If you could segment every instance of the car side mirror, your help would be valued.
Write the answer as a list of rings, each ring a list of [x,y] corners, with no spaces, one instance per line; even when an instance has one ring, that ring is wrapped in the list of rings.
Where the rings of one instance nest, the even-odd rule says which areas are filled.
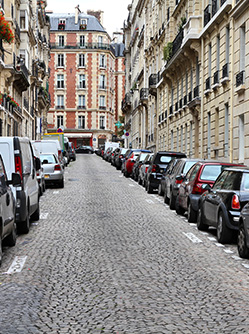
[[[202,187],[203,191],[204,190],[210,191],[211,190],[211,186],[208,184],[203,184]]]
[[[16,187],[19,186],[21,186],[21,177],[19,173],[12,173],[12,179],[7,181],[7,184],[10,185],[10,184]]]

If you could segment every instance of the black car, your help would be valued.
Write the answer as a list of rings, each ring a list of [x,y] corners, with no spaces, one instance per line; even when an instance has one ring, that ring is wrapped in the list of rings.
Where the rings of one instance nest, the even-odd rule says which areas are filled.
[[[243,258],[249,258],[249,202],[248,202],[241,211],[239,221],[239,229],[237,243],[238,252],[240,257]]]
[[[148,154],[144,160],[139,170],[138,181],[138,183],[144,187],[145,187],[146,183],[146,179],[148,168],[150,164],[150,163],[153,158],[154,153],[148,153]]]
[[[166,172],[163,177],[165,186],[164,193],[164,202],[170,205],[170,209],[175,209],[175,201],[177,197],[178,193],[179,187],[185,176],[189,170],[195,163],[199,161],[199,159],[193,159],[183,158],[181,159],[176,159],[171,162],[171,166],[169,166]],[[162,181],[161,179],[161,184],[163,184]]]
[[[77,153],[82,153],[93,154],[94,152],[94,150],[92,146],[88,146],[82,145],[78,147],[75,149],[76,154]]]
[[[166,170],[170,161],[173,159],[186,157],[187,156],[183,153],[179,152],[167,151],[159,151],[154,155],[147,172],[146,187],[146,189],[148,193],[152,193],[154,191],[152,190],[157,190],[161,180],[162,176],[162,175]]]
[[[233,237],[237,235],[239,227],[240,212],[249,200],[249,168],[243,167],[230,167],[223,170],[218,177],[212,188],[206,184],[207,190],[202,195],[200,199],[198,216],[197,221],[197,226],[199,230],[207,230],[209,226],[213,226],[217,228],[217,240],[221,243],[228,243],[232,241]]]

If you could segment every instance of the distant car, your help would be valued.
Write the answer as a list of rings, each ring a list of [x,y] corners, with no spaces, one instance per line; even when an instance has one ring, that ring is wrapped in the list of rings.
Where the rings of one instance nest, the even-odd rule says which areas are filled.
[[[46,189],[45,181],[44,177],[43,168],[40,161],[40,168],[36,171],[37,180],[39,185],[39,196],[42,196]],[[34,154],[35,159],[39,159],[40,160],[40,153],[36,146],[31,143],[33,148]]]
[[[182,214],[187,210],[188,218],[188,222],[196,222],[197,216],[199,209],[200,198],[202,194],[206,191],[205,185],[212,187],[220,173],[226,168],[238,165],[230,163],[217,161],[213,160],[204,160],[196,163],[188,172],[185,176],[180,176],[175,179],[181,182],[176,200],[176,211],[178,214]]]
[[[138,157],[141,152],[145,153],[149,153],[152,151],[141,149],[132,149],[128,151],[127,151],[125,160],[124,165],[124,174],[127,178],[128,177],[131,175],[133,166],[137,157]]]
[[[122,163],[125,157],[125,153],[129,150],[126,148],[120,148],[120,149],[119,153],[115,156],[115,163],[114,163],[116,167],[116,169],[120,170],[122,165]]]
[[[139,171],[145,159],[149,153],[145,152],[141,152],[138,156],[136,160],[132,169],[131,177],[136,181],[138,181],[138,179]]]
[[[82,153],[93,154],[94,152],[94,150],[92,146],[88,146],[82,145],[78,147],[75,149],[76,154],[77,153]]]
[[[217,240],[221,243],[230,243],[235,236],[236,238],[239,227],[240,213],[242,209],[247,203],[249,200],[249,168],[244,167],[231,167],[223,170],[215,182],[212,188],[208,185],[204,186],[205,191],[200,198],[199,210],[197,224],[198,229],[203,230],[207,230],[209,226],[214,226],[217,230]]]
[[[141,166],[139,170],[138,181],[138,183],[144,187],[145,187],[146,181],[146,179],[147,171],[151,161],[153,158],[154,153],[148,153]]]
[[[168,168],[165,175],[164,173],[164,181],[165,185],[164,194],[164,202],[170,205],[170,209],[175,209],[175,202],[181,182],[183,181],[184,177],[189,170],[193,165],[199,161],[199,159],[195,159],[181,158],[183,159],[178,159],[172,160],[171,164],[172,168],[168,167]],[[162,181],[161,179],[161,183],[162,185]]]
[[[179,152],[167,151],[159,151],[154,154],[154,155],[147,172],[146,187],[146,189],[148,193],[152,193],[154,191],[152,190],[157,190],[160,182],[161,182],[162,175],[166,170],[170,161],[173,159],[186,157],[187,156],[183,153]]]
[[[47,154],[42,154],[40,155],[43,168],[46,185],[49,185],[53,184],[57,185],[61,188],[64,188],[64,170],[56,155],[52,153],[45,153]]]
[[[21,182],[21,178],[19,174],[13,173],[12,176],[12,180],[8,181],[3,161],[0,155],[0,205],[1,209],[0,214],[0,266],[2,262],[2,247],[3,241],[5,246],[14,246],[16,243],[16,235],[15,212],[15,199],[12,192],[11,188],[9,186],[10,183],[14,186],[18,186]]]
[[[70,162],[71,160],[74,161],[76,160],[76,154],[73,142],[69,142],[68,145],[68,150]]]

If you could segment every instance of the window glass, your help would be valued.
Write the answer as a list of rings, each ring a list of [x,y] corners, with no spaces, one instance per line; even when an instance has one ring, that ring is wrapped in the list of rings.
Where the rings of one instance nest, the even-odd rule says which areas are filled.
[[[31,174],[32,166],[32,155],[31,150],[28,144],[26,143],[20,142],[20,144],[22,155],[23,173],[26,174]]]
[[[205,165],[203,169],[200,178],[202,180],[215,181],[220,173],[222,169],[222,166],[220,165]]]
[[[249,190],[249,173],[243,173],[243,174],[242,189],[245,190]]]
[[[191,172],[189,176],[189,181],[193,181],[195,178],[200,168],[200,165],[196,165],[192,170],[191,168]]]
[[[182,173],[185,174],[189,171],[189,169],[197,162],[195,161],[187,161],[184,166]]]

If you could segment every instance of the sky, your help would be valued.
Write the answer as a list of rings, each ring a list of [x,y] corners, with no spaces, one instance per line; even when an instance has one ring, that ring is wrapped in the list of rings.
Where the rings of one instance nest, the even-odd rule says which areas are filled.
[[[47,0],[47,5],[46,10],[51,10],[55,13],[75,13],[75,8],[78,4],[81,11],[86,13],[88,9],[99,10],[104,11],[103,18],[103,25],[111,37],[114,31],[120,31],[123,26],[123,22],[128,18],[128,12],[127,8],[130,3],[132,3],[132,0],[81,0],[83,1],[77,0]]]

